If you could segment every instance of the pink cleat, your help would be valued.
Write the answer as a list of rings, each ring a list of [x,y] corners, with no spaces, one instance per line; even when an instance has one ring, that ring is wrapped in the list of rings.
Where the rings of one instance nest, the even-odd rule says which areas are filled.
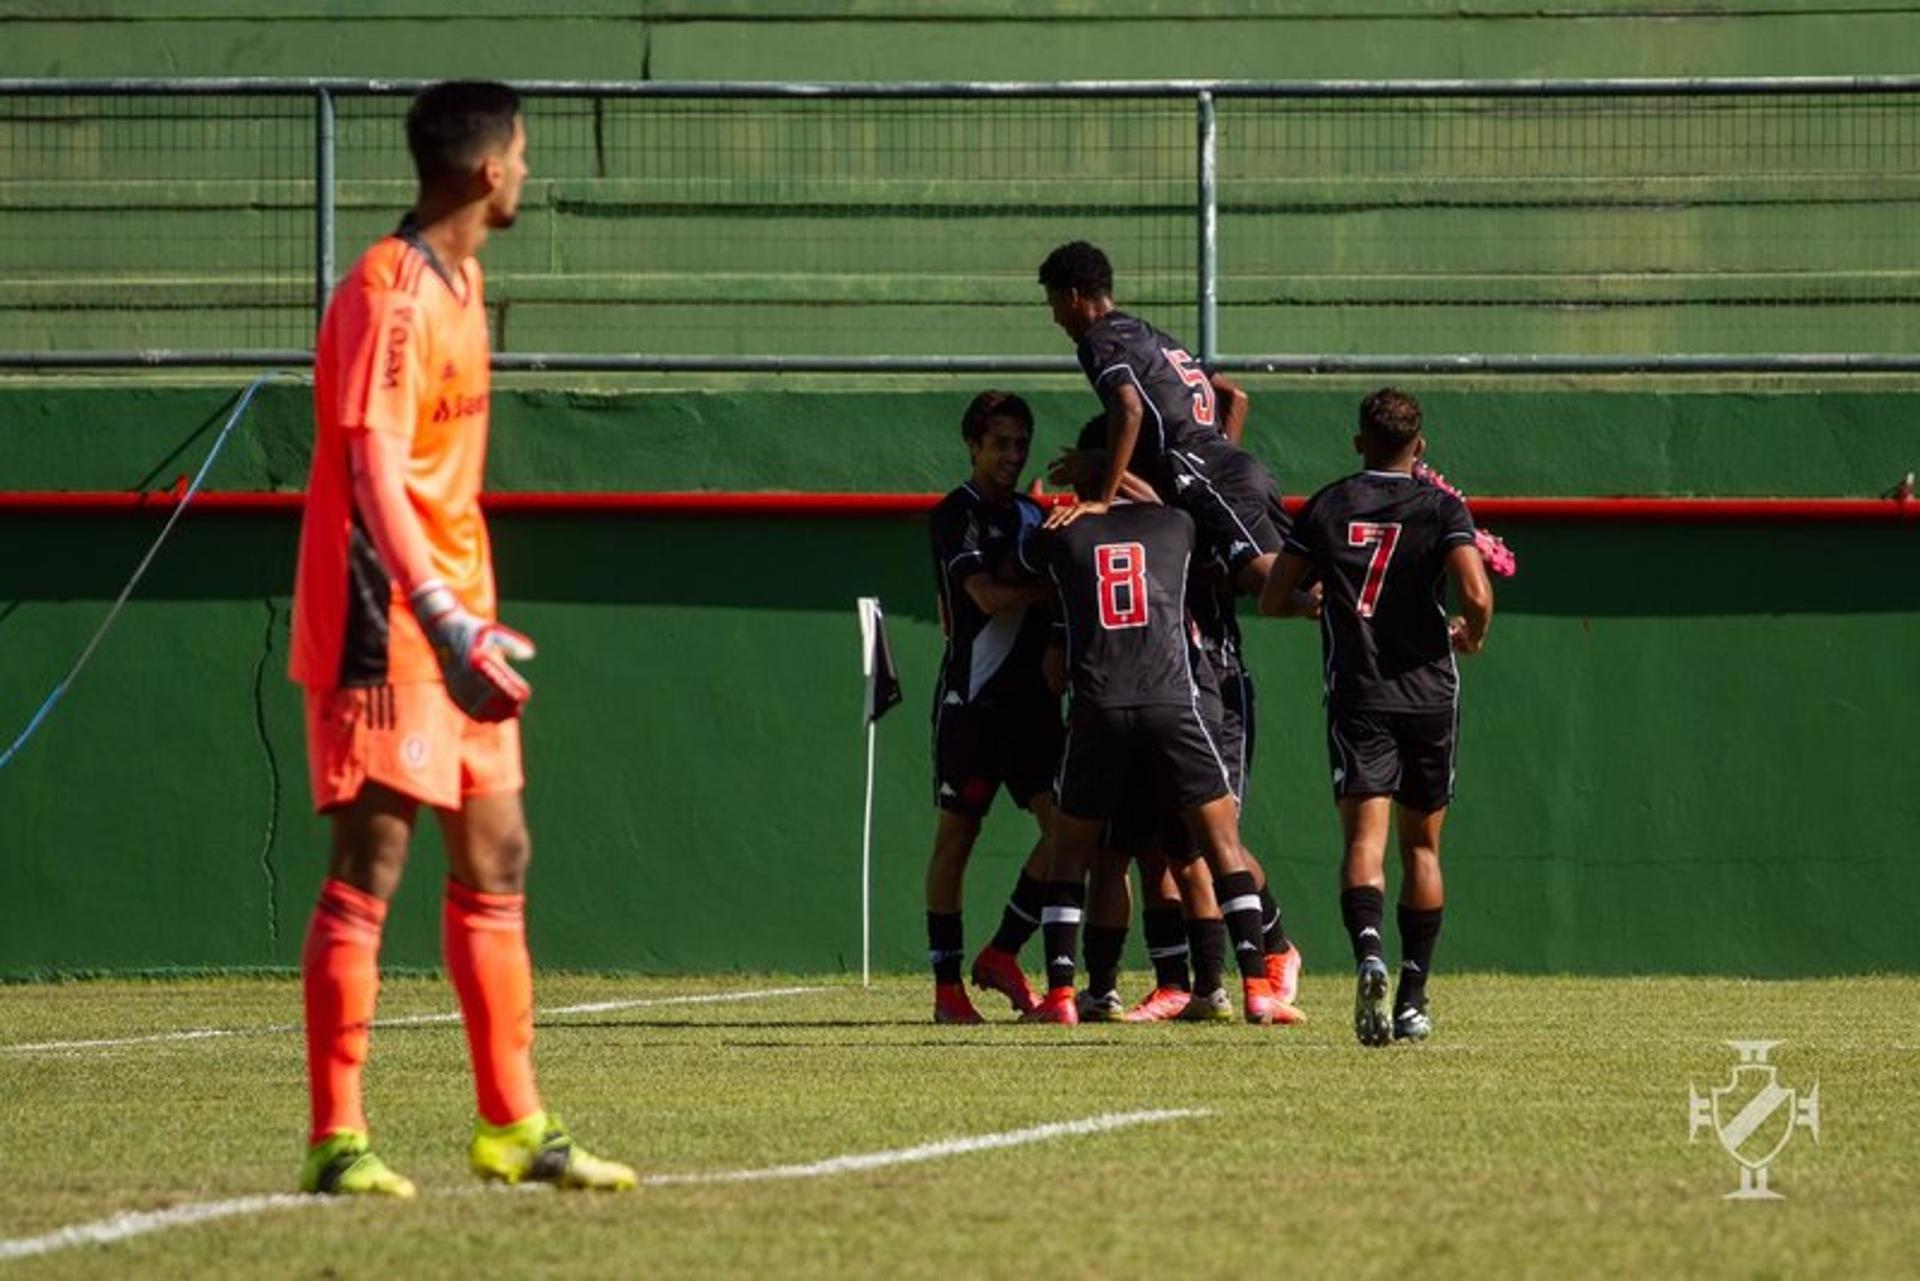
[[[1272,983],[1279,1000],[1291,1006],[1297,998],[1299,977],[1302,965],[1302,957],[1297,945],[1291,943],[1284,953],[1269,953],[1265,958],[1267,978]]]
[[[1076,993],[1072,986],[1051,988],[1034,1009],[1022,1015],[1021,1021],[1031,1023],[1050,1023],[1076,1027],[1080,1021],[1076,1001]]]
[[[933,1020],[936,1024],[953,1025],[967,1025],[980,1024],[985,1021],[972,1004],[962,984],[937,983],[935,990]]]
[[[1123,1016],[1123,1021],[1134,1023],[1178,1020],[1193,998],[1191,992],[1180,988],[1158,987]]]
[[[1039,1003],[1016,957],[1011,953],[988,946],[977,955],[971,967],[971,980],[975,987],[999,992],[1008,998],[1013,1010],[1023,1016],[1033,1011]]]

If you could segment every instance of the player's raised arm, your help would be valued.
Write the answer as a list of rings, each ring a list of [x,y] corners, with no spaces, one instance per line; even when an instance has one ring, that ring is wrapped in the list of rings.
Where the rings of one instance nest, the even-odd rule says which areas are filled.
[[[1223,375],[1216,373],[1209,375],[1215,396],[1220,429],[1227,439],[1237,446],[1242,442],[1250,404],[1249,396],[1239,385]]]
[[[1462,615],[1449,619],[1449,638],[1456,652],[1475,654],[1483,648],[1494,612],[1494,595],[1481,554],[1475,546],[1467,544],[1454,547],[1448,554],[1446,565],[1462,609]]]

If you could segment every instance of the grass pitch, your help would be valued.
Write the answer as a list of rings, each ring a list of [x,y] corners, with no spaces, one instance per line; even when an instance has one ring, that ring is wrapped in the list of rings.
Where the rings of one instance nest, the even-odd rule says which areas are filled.
[[[759,1170],[1146,1109],[1197,1109],[1201,1116],[795,1179],[648,1187],[616,1197],[480,1191],[463,1166],[471,1099],[459,1026],[426,1021],[377,1029],[367,1087],[379,1151],[423,1186],[413,1204],[304,1203],[9,1260],[9,1244],[113,1216],[291,1190],[299,1162],[305,1109],[297,984],[275,978],[0,986],[0,1277],[844,1276],[1200,1276],[1232,1269],[1269,1276],[1912,1275],[1920,1163],[1920,978],[1871,978],[1787,983],[1442,976],[1434,981],[1437,1034],[1428,1046],[1362,1051],[1349,1033],[1349,982],[1308,962],[1305,1028],[930,1026],[925,981],[888,977],[870,990],[803,979],[541,977],[542,1009],[801,985],[812,992],[725,1002],[639,1005],[542,1015],[538,1053],[544,1092],[588,1146],[657,1175]],[[1782,1086],[1820,1089],[1820,1140],[1798,1130],[1770,1170],[1779,1202],[1728,1202],[1737,1168],[1710,1133],[1688,1143],[1688,1088],[1726,1085],[1735,1057],[1726,1039],[1771,1039]],[[382,1019],[443,1014],[453,1007],[442,983],[397,978],[383,990]],[[128,1039],[211,1028],[238,1034],[27,1050],[30,1043]]]

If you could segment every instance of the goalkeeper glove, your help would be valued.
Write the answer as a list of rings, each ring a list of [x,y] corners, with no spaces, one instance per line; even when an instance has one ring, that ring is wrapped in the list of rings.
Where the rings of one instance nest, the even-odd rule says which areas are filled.
[[[536,649],[529,638],[503,625],[483,620],[462,606],[450,587],[434,579],[411,593],[410,604],[435,654],[452,701],[471,719],[482,722],[502,722],[518,714],[532,692],[529,683],[508,664],[507,659],[524,660],[533,658]]]

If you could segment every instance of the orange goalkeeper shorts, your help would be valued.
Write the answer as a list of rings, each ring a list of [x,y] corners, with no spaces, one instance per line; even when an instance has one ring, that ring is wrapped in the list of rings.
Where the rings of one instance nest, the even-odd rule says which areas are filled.
[[[323,813],[351,804],[369,780],[436,808],[458,810],[464,797],[521,791],[524,785],[519,719],[484,724],[470,720],[452,701],[440,682],[411,682],[380,686],[330,689],[307,687],[305,704],[309,775],[316,810]]]

